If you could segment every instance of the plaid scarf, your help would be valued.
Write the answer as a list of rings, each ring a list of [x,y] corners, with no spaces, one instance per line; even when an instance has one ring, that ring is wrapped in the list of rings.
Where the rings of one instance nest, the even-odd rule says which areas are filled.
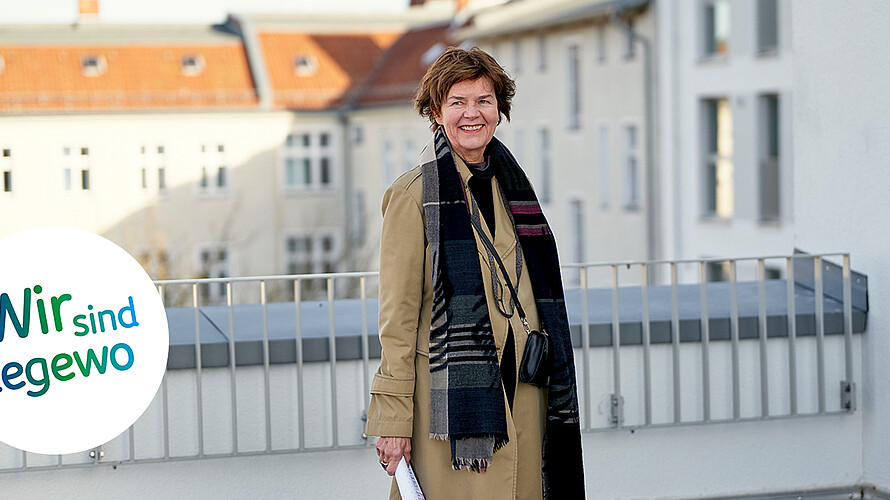
[[[501,377],[484,289],[475,238],[463,189],[452,151],[444,132],[440,129],[421,154],[423,197],[433,283],[433,300],[430,332],[431,438],[451,440],[452,467],[485,471],[494,453],[508,441]],[[527,266],[539,317],[550,336],[551,360],[542,462],[544,498],[553,499],[585,498],[580,431],[573,356],[555,240],[527,178],[510,152],[493,137],[486,151],[506,199]]]

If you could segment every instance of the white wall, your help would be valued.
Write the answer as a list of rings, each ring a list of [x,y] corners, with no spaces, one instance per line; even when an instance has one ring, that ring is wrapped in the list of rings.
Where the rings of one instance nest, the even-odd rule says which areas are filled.
[[[728,52],[725,56],[707,59],[702,57],[702,14],[704,2],[697,0],[656,1],[658,61],[658,162],[661,173],[662,227],[662,254],[667,259],[784,254],[792,252],[793,238],[792,193],[792,164],[797,161],[791,144],[792,64],[793,55],[790,45],[790,4],[788,0],[778,0],[779,50],[770,55],[758,55],[756,45],[756,2],[748,0],[729,0],[730,22]],[[729,218],[703,217],[704,190],[702,99],[727,97],[732,115],[733,167],[733,215]],[[780,101],[780,221],[764,223],[759,221],[758,202],[758,135],[761,131],[758,97],[763,94],[778,94]]]
[[[854,2],[837,2],[829,0],[793,0],[793,49],[795,53],[794,90],[795,206],[796,244],[811,251],[841,248],[851,252],[852,267],[869,275],[869,329],[863,340],[863,378],[860,384],[863,425],[863,480],[890,491],[890,455],[886,452],[890,437],[890,379],[887,368],[890,357],[890,322],[886,309],[890,293],[890,269],[887,261],[890,238],[887,215],[890,211],[887,187],[890,183],[890,116],[890,94],[886,91],[890,77],[890,30],[890,4],[882,0],[861,0]]]
[[[285,274],[285,234],[296,231],[310,232],[319,228],[332,229],[340,236],[344,224],[342,158],[333,158],[335,188],[324,192],[286,193],[280,148],[291,131],[330,131],[335,151],[340,151],[340,128],[333,115],[246,111],[232,112],[146,113],[0,116],[0,148],[11,148],[11,166],[13,173],[13,192],[0,192],[0,213],[4,214],[0,238],[37,226],[70,226],[93,232],[111,239],[137,258],[144,252],[157,255],[163,249],[169,256],[169,268],[165,274],[154,273],[155,264],[144,265],[155,279],[195,277],[199,268],[199,246],[226,243],[230,246],[230,275]],[[203,194],[199,187],[202,166],[208,167],[212,187],[217,165],[226,165],[229,187],[225,193]],[[81,190],[80,169],[90,167],[90,190]],[[63,167],[72,166],[72,190],[63,189]],[[159,192],[157,170],[165,167],[166,192]],[[147,188],[142,187],[141,168],[147,168]],[[70,161],[62,154],[65,146],[71,149]],[[90,149],[87,157],[80,156],[82,146]],[[224,146],[224,154],[215,154],[219,144]],[[156,154],[158,145],[165,148],[164,154]],[[201,144],[206,146],[208,154],[201,154]]]
[[[590,351],[589,385],[584,382],[582,350],[575,350],[583,419],[596,431],[583,434],[588,499],[691,498],[852,486],[859,482],[861,467],[861,413],[660,428],[632,428],[644,424],[642,347],[626,346],[621,349],[621,385],[626,404],[624,430],[609,430],[609,395],[613,390],[611,348],[597,348]],[[69,490],[71,498],[105,497],[160,498],[278,498],[385,498],[388,480],[377,467],[372,440],[361,440],[365,392],[360,361],[337,362],[338,444],[365,448],[332,451],[331,377],[328,363],[304,364],[306,446],[322,450],[271,456],[179,460],[168,463],[123,464],[114,469],[111,464],[129,458],[129,435],[124,434],[104,446],[104,466],[45,471],[0,473],[0,490],[12,498],[43,498]],[[175,370],[167,373],[170,456],[182,458],[198,455],[197,376],[195,370]],[[232,452],[231,373],[227,367],[202,370],[204,454],[219,454]],[[264,373],[261,366],[247,366],[236,369],[238,451],[263,453],[266,446]],[[280,452],[299,447],[296,372],[294,365],[273,365],[270,371],[271,448]],[[682,421],[688,424],[702,420],[701,346],[691,342],[680,347]],[[651,347],[652,422],[664,425],[672,421],[672,347],[658,344]],[[732,418],[730,342],[713,342],[710,347],[712,420]],[[134,428],[135,458],[163,461],[163,410],[161,392]],[[759,342],[740,342],[741,416],[748,418],[760,415]],[[780,417],[789,413],[787,340],[769,340],[770,415]],[[799,412],[816,413],[815,341],[809,337],[797,339]],[[840,400],[836,381],[843,377],[843,338],[829,336],[825,343],[827,410],[839,411]],[[0,450],[0,468],[21,467],[21,452],[4,446]],[[29,466],[54,465],[55,457],[28,454]],[[86,452],[62,457],[65,464],[91,462]],[[854,366],[860,366],[858,334],[854,340]],[[369,375],[376,367],[376,360],[370,360]],[[590,406],[582,402],[589,390]]]

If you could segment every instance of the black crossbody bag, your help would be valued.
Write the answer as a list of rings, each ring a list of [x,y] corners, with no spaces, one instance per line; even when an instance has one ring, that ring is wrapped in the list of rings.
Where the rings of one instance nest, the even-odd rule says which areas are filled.
[[[531,384],[536,386],[545,387],[549,385],[549,358],[550,354],[549,343],[549,337],[542,323],[540,330],[531,330],[519,300],[517,293],[510,280],[504,265],[492,243],[484,233],[476,219],[471,217],[471,222],[483,243],[497,262],[512,297],[513,303],[518,313],[527,335],[526,344],[519,367],[519,378],[521,382]]]

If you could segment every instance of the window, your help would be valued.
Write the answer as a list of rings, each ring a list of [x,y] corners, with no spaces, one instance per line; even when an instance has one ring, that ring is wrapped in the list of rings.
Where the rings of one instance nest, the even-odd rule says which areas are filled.
[[[352,139],[354,144],[360,144],[363,142],[364,136],[363,128],[356,124],[353,128]]]
[[[538,161],[540,169],[540,184],[538,187],[538,195],[542,203],[547,203],[551,202],[552,178],[551,142],[550,133],[547,128],[542,128],[538,130]]]
[[[638,130],[635,125],[628,125],[624,127],[625,142],[624,166],[625,174],[625,194],[624,207],[628,210],[637,210],[640,204],[639,193],[639,145]]]
[[[611,164],[609,160],[609,130],[607,124],[599,124],[597,132],[597,150],[596,154],[597,162],[597,168],[599,175],[599,205],[602,210],[608,210],[610,203],[611,186],[610,185],[610,176]]]
[[[780,160],[780,131],[779,98],[777,94],[759,96],[759,105],[761,138],[759,168],[759,218],[763,221],[774,221],[780,219],[780,175],[779,170]]]
[[[143,167],[141,170],[141,186],[144,190],[148,188],[147,169]]]
[[[757,0],[757,41],[759,53],[771,53],[778,50],[778,4],[777,0]]]
[[[547,41],[546,36],[542,35],[537,38],[537,68],[539,72],[544,72],[547,68]]]
[[[75,186],[78,181],[81,190],[86,191],[90,190],[90,151],[89,147],[72,148],[73,147],[63,147],[61,153],[62,186],[63,190],[68,191],[76,189]],[[80,155],[76,155],[79,150]]]
[[[524,129],[518,127],[518,125],[514,125],[514,140],[513,145],[510,149],[518,163],[521,165],[525,163],[524,160],[525,142]]]
[[[166,176],[165,167],[158,167],[158,188],[159,192],[163,192],[167,190]]]
[[[383,158],[383,186],[385,187],[390,185],[394,179],[394,170],[395,170],[393,154],[393,146],[391,140],[385,140],[382,147],[383,151],[382,154]]]
[[[703,101],[704,125],[703,129],[704,137],[704,215],[725,218],[733,217],[733,163],[732,159],[733,149],[732,124],[732,116],[728,100],[724,98],[718,99],[707,99]]]
[[[314,56],[302,54],[304,55],[298,55],[294,57],[294,65],[295,71],[298,76],[311,76],[315,74],[317,70],[317,62]]]
[[[12,192],[12,182],[11,149],[7,148],[2,148],[2,157],[0,157],[0,172],[2,172],[2,192]]]
[[[291,191],[319,191],[333,189],[336,178],[334,152],[336,148],[334,143],[335,136],[329,132],[321,132],[316,134],[311,132],[291,133],[286,139],[283,149],[283,161],[285,189]]]
[[[201,156],[203,165],[201,168],[201,174],[199,182],[199,193],[203,195],[217,195],[227,193],[229,185],[229,174],[224,154],[225,150],[225,146],[220,143],[213,152],[208,152],[206,145],[201,145]]]
[[[520,74],[522,70],[522,45],[520,39],[515,39],[513,42],[513,67],[514,77]]]
[[[336,271],[339,254],[339,247],[336,236],[331,232],[322,232],[315,234],[300,234],[290,235],[285,238],[285,247],[286,269],[287,274],[331,273]]]
[[[713,262],[708,262],[706,266],[706,280],[709,282],[729,281],[731,269],[729,261],[717,261]]]
[[[184,76],[196,76],[201,74],[205,67],[205,61],[203,56],[192,54],[184,55],[181,59],[181,69]]]
[[[633,19],[627,19],[626,23],[629,29],[629,31],[624,35],[626,36],[625,43],[625,49],[624,58],[628,60],[634,59],[636,54],[635,43],[635,39],[633,35],[632,35],[634,27]]]
[[[604,63],[607,58],[607,47],[606,40],[607,30],[607,26],[604,24],[599,26],[597,30],[597,61],[600,63]]]
[[[567,84],[568,86],[566,94],[568,99],[567,106],[567,128],[571,130],[576,130],[581,128],[581,88],[580,47],[574,44],[567,47]]]
[[[573,263],[581,263],[585,261],[585,235],[584,212],[583,201],[578,199],[570,201],[570,226],[572,229],[573,237],[571,254]]]
[[[704,0],[703,5],[703,54],[705,57],[716,56],[724,56],[728,54],[728,46],[730,27],[730,13],[728,0]]]
[[[96,77],[105,73],[107,69],[107,65],[105,57],[100,55],[86,55],[81,58],[81,66],[84,76],[91,77]]]
[[[198,266],[197,273],[199,278],[228,278],[231,274],[230,251],[223,245],[208,245],[199,249],[198,254]],[[205,284],[200,286],[201,304],[213,304],[222,303],[226,297],[226,284],[223,282]]]

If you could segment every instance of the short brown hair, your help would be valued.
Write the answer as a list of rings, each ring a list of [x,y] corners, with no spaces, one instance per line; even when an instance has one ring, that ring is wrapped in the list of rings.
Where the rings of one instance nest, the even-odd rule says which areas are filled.
[[[449,91],[454,84],[467,80],[474,80],[485,76],[493,83],[499,114],[510,120],[510,112],[515,91],[515,83],[493,57],[478,47],[473,47],[468,50],[457,47],[449,47],[430,66],[423,78],[414,100],[415,108],[422,116],[430,118],[432,131],[436,131],[439,127],[434,115],[440,111]]]

